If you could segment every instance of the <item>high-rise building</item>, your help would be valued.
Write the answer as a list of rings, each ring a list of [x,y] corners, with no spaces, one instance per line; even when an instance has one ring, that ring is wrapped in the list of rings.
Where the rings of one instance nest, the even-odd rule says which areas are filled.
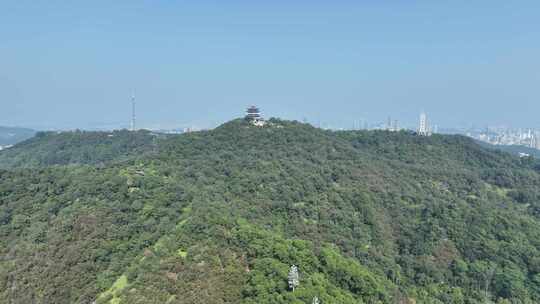
[[[389,115],[386,125],[386,130],[393,132],[398,131],[399,131],[398,124],[398,120],[394,119],[393,121]]]
[[[539,145],[537,135],[535,133],[531,133],[530,131],[530,137],[528,145],[530,148],[534,148],[536,149]]]
[[[420,119],[418,131],[418,134],[424,136],[429,136],[430,134],[429,128],[428,125],[427,116],[423,111],[420,115]]]

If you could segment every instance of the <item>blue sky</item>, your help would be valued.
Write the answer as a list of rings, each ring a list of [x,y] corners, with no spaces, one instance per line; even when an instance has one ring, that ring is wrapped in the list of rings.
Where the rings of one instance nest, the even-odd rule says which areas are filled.
[[[357,120],[385,121],[389,115],[404,124],[414,124],[420,111],[425,109],[434,123],[444,126],[500,124],[540,127],[540,1],[324,1],[45,1],[0,1],[0,124],[47,128],[88,128],[104,126],[128,126],[130,114],[130,96],[136,96],[140,126],[169,126],[180,125],[211,126],[239,116],[247,105],[258,104],[267,115],[347,127]]]

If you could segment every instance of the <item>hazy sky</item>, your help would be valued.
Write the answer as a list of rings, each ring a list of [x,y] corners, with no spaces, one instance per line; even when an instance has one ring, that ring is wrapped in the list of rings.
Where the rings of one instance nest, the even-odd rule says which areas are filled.
[[[351,126],[354,120],[385,121],[388,115],[410,124],[415,123],[420,110],[425,110],[433,121],[442,126],[500,124],[540,127],[540,5],[539,1],[271,1],[53,1],[0,0],[0,125],[16,125],[40,128],[85,128],[105,126],[128,126],[130,117],[130,96],[136,95],[139,126],[212,125],[240,116],[247,105],[258,104],[266,115],[346,126]]]

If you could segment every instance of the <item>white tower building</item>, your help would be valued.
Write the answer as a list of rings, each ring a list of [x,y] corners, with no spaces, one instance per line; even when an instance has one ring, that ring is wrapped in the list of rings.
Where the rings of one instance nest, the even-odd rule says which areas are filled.
[[[428,123],[427,119],[427,115],[423,112],[420,115],[420,121],[418,131],[419,135],[426,136],[428,136],[430,132],[429,131]]]

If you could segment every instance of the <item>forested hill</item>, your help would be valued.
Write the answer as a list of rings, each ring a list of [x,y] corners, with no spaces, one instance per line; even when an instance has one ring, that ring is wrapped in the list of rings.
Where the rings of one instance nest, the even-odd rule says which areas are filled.
[[[35,168],[55,165],[84,164],[96,165],[116,161],[122,161],[135,156],[140,156],[153,151],[159,136],[148,131],[131,132],[126,130],[107,132],[71,131],[61,132],[38,132],[36,136],[20,143],[9,149],[0,152],[0,167],[5,169],[18,167]]]
[[[35,151],[50,154],[81,155],[81,151],[91,151],[96,160],[81,161],[77,157],[44,162],[39,157],[30,171],[26,162],[12,162],[13,156],[0,153],[0,158],[9,170],[0,171],[0,303],[233,303],[249,304],[280,303],[339,303],[540,303],[540,178],[534,160],[483,148],[471,140],[460,136],[421,137],[406,132],[366,131],[327,132],[301,123],[273,119],[264,127],[256,127],[237,119],[211,131],[155,139],[149,134],[138,133],[112,137],[86,133],[84,144],[65,144],[61,150],[53,143],[57,135],[47,134],[13,148],[31,158]],[[292,264],[298,266],[298,284],[289,285]]]

